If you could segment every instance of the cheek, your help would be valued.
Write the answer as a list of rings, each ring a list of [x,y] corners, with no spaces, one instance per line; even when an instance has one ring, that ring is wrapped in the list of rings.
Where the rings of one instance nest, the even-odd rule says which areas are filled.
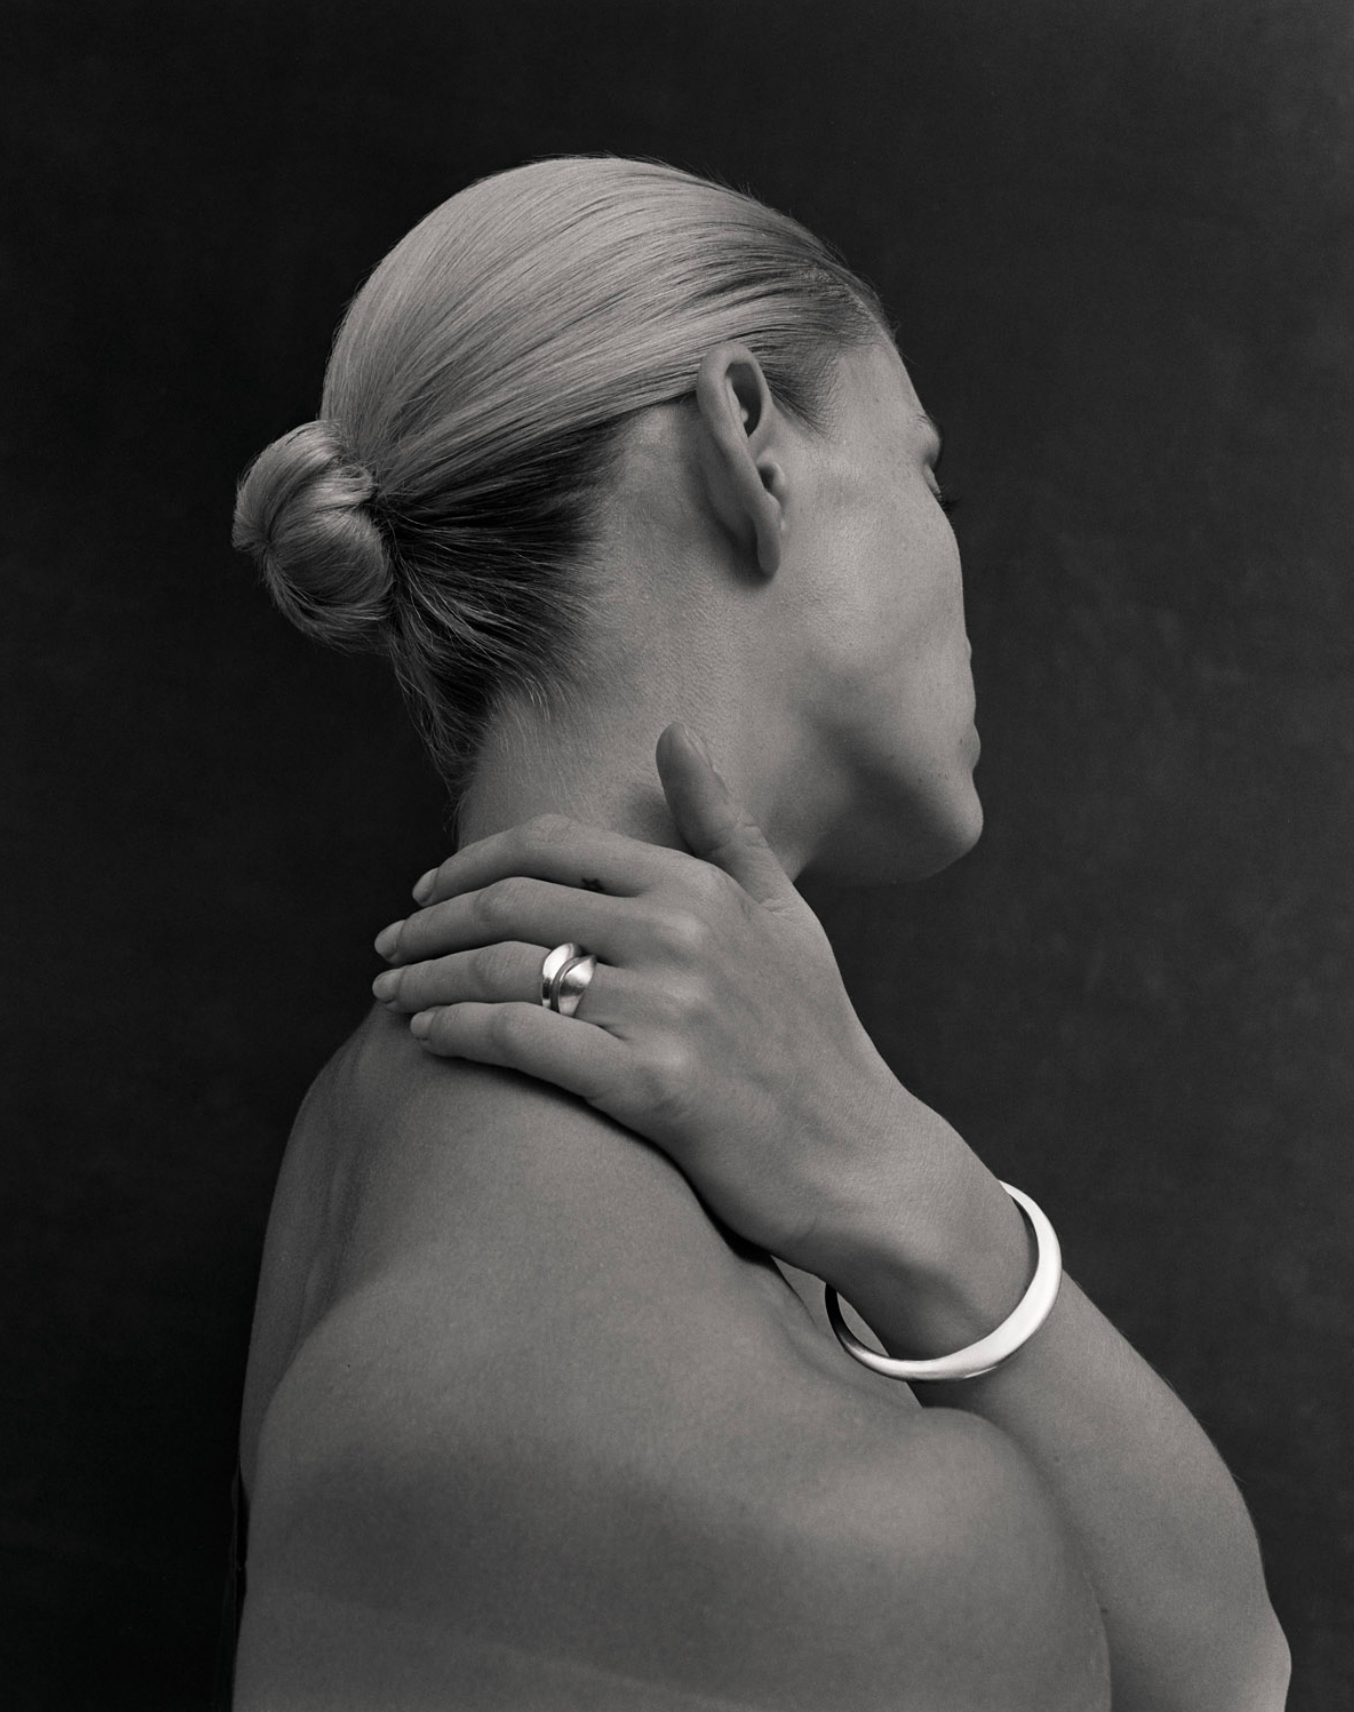
[[[863,731],[901,719],[910,721],[938,701],[970,694],[959,560],[954,538],[942,513],[927,494],[917,506],[896,506],[839,538],[820,561],[811,625],[816,659],[813,674],[821,713],[840,730]]]
[[[948,527],[940,518],[943,540],[932,531],[924,564],[919,552],[903,575],[902,587],[880,620],[871,647],[876,667],[873,677],[880,718],[893,718],[900,741],[927,761],[958,759],[956,743],[971,730],[974,694],[957,551]]]
[[[925,670],[942,669],[957,645],[962,652],[965,638],[961,572],[953,534],[939,509],[931,505],[932,515],[895,540],[891,553],[890,576],[882,589],[878,613],[879,641],[891,644],[913,667]]]

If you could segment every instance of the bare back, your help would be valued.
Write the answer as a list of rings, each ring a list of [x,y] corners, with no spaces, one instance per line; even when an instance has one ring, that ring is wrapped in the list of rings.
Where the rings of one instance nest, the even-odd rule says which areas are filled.
[[[909,1393],[865,1375],[827,1341],[772,1263],[717,1227],[677,1169],[649,1145],[559,1091],[504,1072],[428,1059],[397,1020],[375,1011],[316,1081],[290,1141],[270,1222],[246,1390],[240,1451],[252,1509],[249,1595],[240,1649],[238,1706],[695,1708],[706,1706],[1021,1706],[1008,1658],[985,1689],[984,1608],[999,1656],[1015,1623],[1034,1706],[1097,1707],[1097,1621],[1065,1538],[1004,1439],[966,1417],[919,1409]],[[951,1646],[933,1607],[964,1613],[965,1646]]]
[[[728,1290],[741,1297],[761,1335],[830,1364],[837,1380],[913,1411],[911,1392],[865,1381],[823,1344],[811,1316],[774,1264],[713,1222],[681,1174],[652,1147],[566,1095],[508,1072],[432,1059],[413,1044],[403,1023],[376,1008],[313,1083],[290,1136],[271,1212],[253,1327],[241,1436],[241,1458],[247,1492],[253,1494],[258,1438],[268,1406],[306,1339],[329,1317],[350,1309],[383,1280],[432,1272],[457,1304],[443,1332],[450,1338],[474,1309],[501,1340],[504,1360],[522,1335],[535,1339],[556,1312],[607,1273],[615,1280],[615,1299],[591,1304],[611,1332],[646,1301],[709,1298],[714,1309]]]

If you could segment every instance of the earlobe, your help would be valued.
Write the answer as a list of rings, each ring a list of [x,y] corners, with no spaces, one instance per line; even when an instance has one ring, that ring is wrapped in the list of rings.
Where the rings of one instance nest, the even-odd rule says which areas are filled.
[[[700,444],[701,467],[711,505],[719,520],[755,561],[764,576],[774,575],[779,568],[786,523],[786,485],[782,445],[784,419],[773,398],[760,365],[744,344],[724,343],[706,354],[697,373],[696,397],[704,432]]]

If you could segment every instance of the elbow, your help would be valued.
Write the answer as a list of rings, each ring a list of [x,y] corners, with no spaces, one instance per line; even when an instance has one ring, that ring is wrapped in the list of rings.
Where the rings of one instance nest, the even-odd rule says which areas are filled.
[[[1230,1622],[1211,1625],[1211,1644],[1194,1647],[1194,1667],[1182,1670],[1175,1682],[1184,1690],[1165,1699],[1150,1694],[1141,1704],[1156,1709],[1167,1703],[1179,1712],[1284,1712],[1292,1665],[1286,1638],[1268,1601],[1262,1599],[1258,1609],[1248,1609],[1242,1622],[1234,1611]],[[1130,1694],[1123,1705],[1137,1704]],[[1122,1703],[1116,1695],[1116,1709]]]
[[[1196,1554],[1188,1566],[1179,1563],[1158,1585],[1158,1614],[1161,1620],[1159,1664],[1174,1656],[1180,1667],[1178,1676],[1166,1669],[1174,1691],[1159,1699],[1146,1698],[1142,1705],[1188,1712],[1283,1712],[1289,1691],[1291,1659],[1287,1641],[1269,1596],[1257,1540],[1244,1513],[1231,1550],[1215,1550],[1211,1561]]]
[[[1252,1703],[1256,1712],[1281,1712],[1286,1704],[1291,1674],[1291,1656],[1285,1635],[1272,1608],[1266,1602],[1264,1618],[1255,1642],[1257,1656],[1253,1670],[1254,1687]]]
[[[1284,1712],[1291,1667],[1287,1641],[1262,1585],[1225,1599],[1197,1582],[1190,1588],[1175,1582],[1172,1595],[1163,1598],[1164,1586],[1159,1584],[1152,1617],[1145,1627],[1125,1626],[1123,1610],[1105,1609],[1115,1712]],[[1151,1646],[1140,1644],[1150,1634]]]
[[[1257,1554],[1248,1596],[1237,1599],[1230,1612],[1230,1622],[1219,1630],[1228,1637],[1225,1678],[1213,1691],[1213,1696],[1197,1704],[1217,1707],[1218,1712],[1284,1712],[1291,1674],[1291,1657],[1286,1637],[1268,1596]]]

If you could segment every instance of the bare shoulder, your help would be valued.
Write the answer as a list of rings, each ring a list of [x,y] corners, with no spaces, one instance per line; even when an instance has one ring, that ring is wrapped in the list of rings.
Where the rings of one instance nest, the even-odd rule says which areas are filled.
[[[357,1250],[349,1280],[301,1343],[271,1398],[259,1437],[239,1707],[624,1707],[633,1711],[728,1706],[1088,1712],[1108,1704],[1099,1616],[1064,1531],[1030,1469],[1002,1434],[964,1415],[899,1407],[897,1395],[824,1345],[773,1270],[744,1255],[712,1224],[679,1174],[654,1150],[551,1091],[467,1075],[440,1081],[414,1065],[390,1121],[401,1140],[377,1166],[351,1226]]]

